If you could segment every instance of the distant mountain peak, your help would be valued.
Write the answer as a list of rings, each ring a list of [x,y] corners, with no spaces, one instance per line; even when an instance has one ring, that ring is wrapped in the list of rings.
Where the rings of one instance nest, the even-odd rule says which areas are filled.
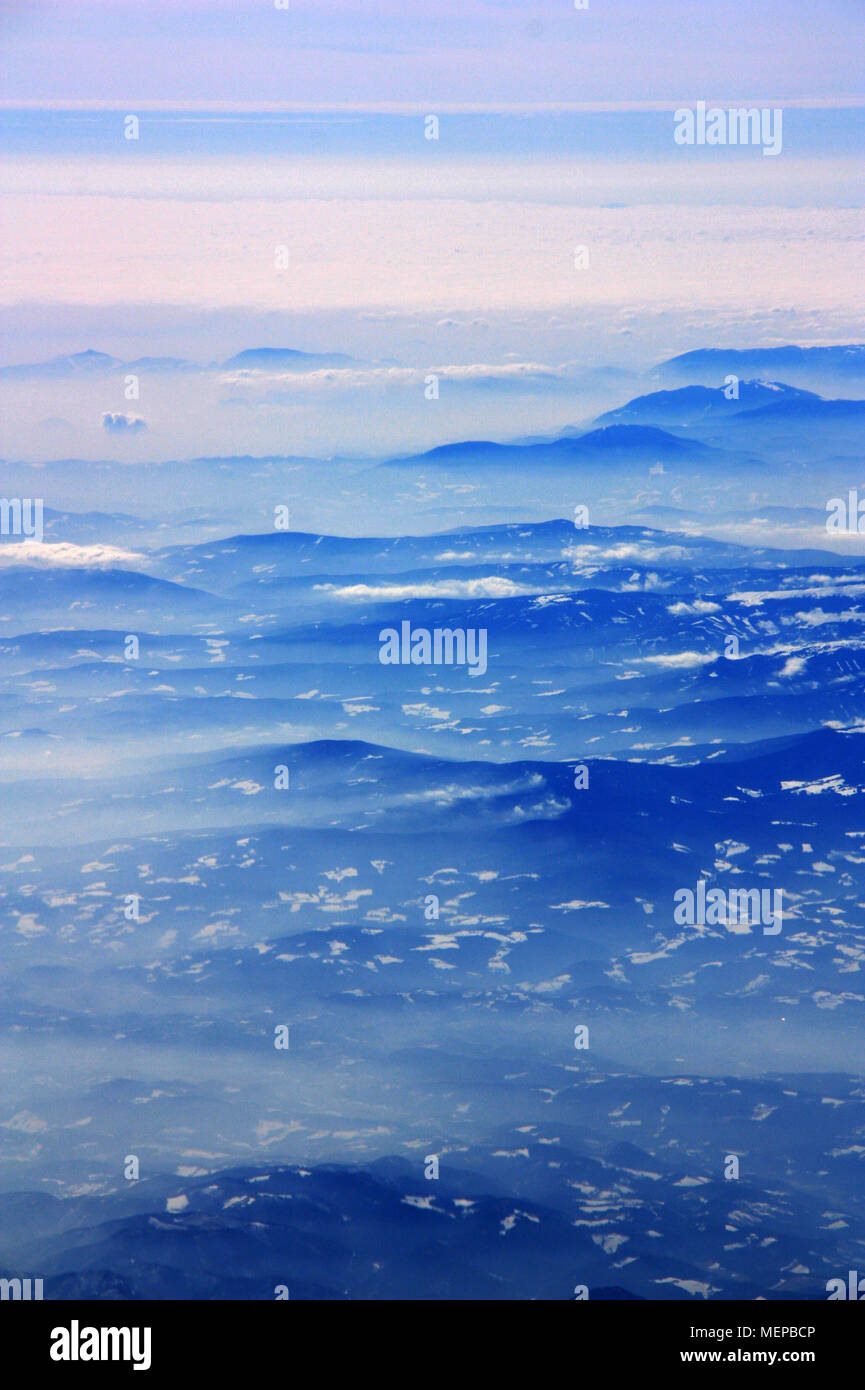
[[[224,368],[278,367],[302,369],[311,367],[344,366],[352,364],[357,360],[343,353],[313,353],[291,348],[269,347],[246,349],[228,359],[222,364]]]
[[[851,376],[865,376],[865,344],[852,344],[803,347],[789,344],[771,347],[733,348],[703,348],[690,351],[660,362],[650,375],[661,376],[668,374],[681,377],[690,375],[692,380],[708,373],[720,381],[722,374],[753,375],[811,371]]]

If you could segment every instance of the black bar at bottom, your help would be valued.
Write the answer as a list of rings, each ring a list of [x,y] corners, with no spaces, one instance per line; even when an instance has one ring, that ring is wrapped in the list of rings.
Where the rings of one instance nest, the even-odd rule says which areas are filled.
[[[825,1377],[857,1363],[863,1336],[862,1316],[830,1302],[570,1302],[568,1306],[506,1303],[318,1302],[0,1302],[0,1321],[7,1369],[14,1364],[18,1376],[39,1373],[62,1383],[71,1376],[140,1374],[162,1382],[165,1374],[192,1373],[273,1375],[279,1366],[295,1367],[288,1379],[296,1380],[303,1351],[304,1379],[320,1370],[332,1375],[343,1359],[352,1376],[389,1365],[403,1377],[455,1376],[464,1352],[487,1373],[498,1365],[514,1374],[513,1356],[541,1368],[563,1353],[583,1366],[590,1355],[609,1372],[666,1373],[674,1367],[697,1375],[710,1366],[726,1370],[807,1368]]]

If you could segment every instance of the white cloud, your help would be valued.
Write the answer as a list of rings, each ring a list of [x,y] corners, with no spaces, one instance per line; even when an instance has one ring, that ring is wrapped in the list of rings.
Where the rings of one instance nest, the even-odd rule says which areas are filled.
[[[534,589],[497,576],[491,576],[470,580],[444,580],[421,584],[388,584],[372,585],[362,584],[340,587],[332,585],[315,585],[315,590],[326,592],[335,598],[348,601],[385,602],[416,599],[457,598],[504,598],[532,594]]]
[[[773,172],[761,167],[765,198],[790,196],[785,206],[756,206],[743,195],[740,163],[701,164],[701,180],[680,162],[587,162],[583,159],[468,159],[457,161],[237,157],[213,158],[148,157],[143,151],[135,160],[85,157],[1,159],[0,175],[5,197],[4,276],[13,299],[44,304],[62,297],[78,305],[162,304],[271,309],[287,295],[294,311],[374,308],[475,313],[481,304],[489,316],[512,308],[572,312],[574,299],[573,246],[575,205],[579,207],[580,238],[594,249],[592,274],[580,281],[580,306],[690,311],[698,298],[703,316],[749,304],[754,313],[801,300],[802,264],[814,260],[833,269],[809,290],[814,312],[855,319],[865,313],[865,287],[859,269],[861,220],[858,208],[795,205],[805,176],[797,161],[777,161]],[[287,219],[291,229],[291,270],[275,273],[271,254],[251,254],[250,248],[275,246],[274,225]],[[844,161],[820,161],[820,179],[852,177]],[[129,246],[148,247],[130,277]],[[68,281],[68,245],[76,246],[74,281]],[[441,246],[460,246],[461,255],[440,255]],[[219,245],[220,255],[202,256],[202,246]],[[707,256],[715,271],[707,288]]]
[[[102,416],[102,426],[108,433],[139,433],[147,428],[145,420],[139,416],[117,412],[104,412]]]
[[[717,655],[713,653],[706,654],[693,651],[686,651],[681,653],[656,655],[645,657],[640,659],[648,663],[667,669],[689,669],[712,663],[717,659]]]
[[[99,568],[137,564],[146,558],[138,553],[107,545],[78,545],[68,542],[52,543],[28,540],[0,547],[0,565],[14,566],[22,565],[52,568]]]
[[[629,563],[638,561],[644,563],[659,563],[681,561],[687,554],[686,549],[680,546],[662,546],[650,544],[643,545],[623,542],[615,545],[584,544],[567,548],[563,553],[563,558],[579,566],[618,562]]]
[[[800,674],[805,668],[808,658],[799,656],[792,656],[787,659],[784,666],[778,674],[783,678],[788,678]]]
[[[436,365],[417,367],[390,366],[384,367],[368,366],[315,368],[307,371],[246,368],[219,373],[219,380],[222,385],[251,392],[267,392],[271,398],[275,389],[283,398],[299,393],[333,388],[351,389],[396,386],[423,386],[429,374],[437,376],[440,381],[472,385],[535,383],[542,381],[564,380],[562,369],[535,362],[519,362],[504,364],[489,364],[485,363]]]
[[[668,606],[668,612],[673,616],[700,615],[721,612],[719,604],[709,601],[697,599],[691,603],[681,601]]]

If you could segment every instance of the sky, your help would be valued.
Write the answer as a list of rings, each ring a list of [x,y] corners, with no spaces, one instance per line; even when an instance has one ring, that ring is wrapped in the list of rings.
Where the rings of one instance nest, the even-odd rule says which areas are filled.
[[[290,346],[415,369],[512,363],[642,368],[680,350],[712,344],[854,341],[860,336],[865,294],[861,276],[864,0],[746,0],[718,7],[703,0],[590,0],[587,11],[558,3],[292,1],[288,11],[264,0],[31,2],[0,5],[0,367],[93,348],[124,358],[162,353],[209,363],[251,346]],[[759,148],[681,147],[673,139],[675,107],[698,102],[770,105],[783,111],[783,152],[768,159]],[[52,448],[29,429],[28,417],[68,417],[75,402],[48,407],[17,394],[9,401],[0,450]],[[204,434],[213,412],[205,402],[194,427]],[[424,138],[430,113],[438,115],[437,140]],[[136,140],[124,138],[129,114],[140,122]],[[303,439],[312,448],[322,427],[316,422]],[[165,399],[165,428],[178,410]]]
[[[859,0],[746,0],[724,5],[705,0],[591,0],[583,10],[566,0],[471,0],[470,4],[453,0],[291,0],[289,9],[263,0],[87,0],[7,0],[0,8],[0,86],[6,102],[153,101],[289,103],[297,105],[473,103],[625,103],[687,99],[777,101],[862,100],[862,47],[865,7]]]

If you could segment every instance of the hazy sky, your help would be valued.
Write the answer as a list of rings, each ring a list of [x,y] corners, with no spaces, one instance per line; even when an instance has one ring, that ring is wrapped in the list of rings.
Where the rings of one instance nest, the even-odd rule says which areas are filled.
[[[848,341],[858,336],[865,298],[861,269],[863,0],[749,0],[717,6],[705,0],[593,0],[581,11],[569,0],[295,1],[284,11],[267,0],[30,0],[0,4],[0,322],[6,364],[91,348],[124,356],[162,352],[206,361],[266,342],[402,363],[642,363],[711,341]],[[783,156],[769,159],[757,148],[685,148],[674,144],[672,107],[701,100],[784,107]],[[7,413],[26,432],[29,416],[75,416],[75,398],[48,406],[18,398]],[[601,114],[536,112],[537,106],[583,104],[606,108]],[[450,114],[449,106],[518,107],[517,114]],[[424,139],[424,112],[441,112],[440,139]],[[140,139],[124,139],[124,112],[140,113]],[[148,448],[157,440],[157,411],[149,406]],[[165,401],[165,422],[177,415],[175,401]]]
[[[0,84],[4,101],[159,100],[331,103],[456,103],[618,102],[689,99],[775,101],[849,99],[863,95],[863,0],[744,0],[723,4],[702,0],[590,0],[588,10],[577,9],[570,0],[296,0],[286,10],[269,0],[15,0],[0,4]]]

